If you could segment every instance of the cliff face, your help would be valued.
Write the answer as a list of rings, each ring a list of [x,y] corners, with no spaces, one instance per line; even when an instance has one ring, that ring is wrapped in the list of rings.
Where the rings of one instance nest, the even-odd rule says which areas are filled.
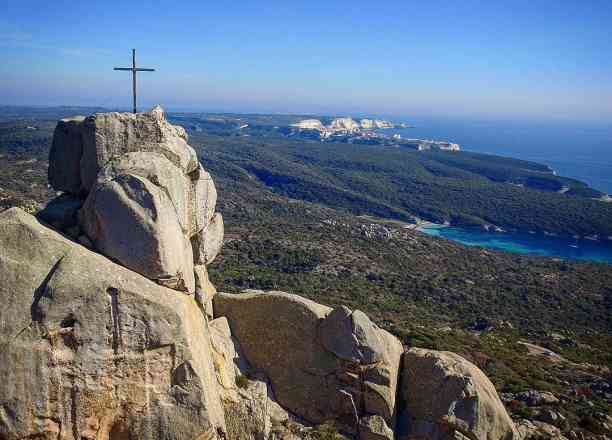
[[[332,121],[329,127],[331,131],[346,131],[351,132],[357,130],[359,130],[360,126],[356,121],[349,117],[343,118],[337,118]]]
[[[200,166],[183,129],[168,124],[160,107],[142,114],[110,113],[59,121],[50,157],[49,180],[63,194],[40,213],[40,220],[15,208],[0,214],[0,297],[5,305],[0,311],[0,402],[0,439],[315,439],[323,434],[316,426],[325,423],[352,439],[443,439],[502,440],[517,434],[490,381],[475,367],[455,354],[413,350],[406,352],[396,337],[377,327],[365,314],[342,307],[332,309],[289,293],[251,291],[238,295],[218,294],[208,279],[206,266],[214,260],[223,242],[223,218],[215,212],[216,192],[210,175]]]

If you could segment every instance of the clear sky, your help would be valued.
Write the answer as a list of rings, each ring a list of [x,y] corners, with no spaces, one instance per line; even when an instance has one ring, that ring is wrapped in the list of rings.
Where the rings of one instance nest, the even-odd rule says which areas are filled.
[[[612,117],[612,1],[608,0],[512,0],[384,1],[286,0],[258,2],[190,0],[182,1],[55,1],[0,0],[0,104],[131,106],[131,78],[128,72],[114,72],[111,67],[130,65],[130,48],[136,47],[139,65],[156,68],[157,72],[140,74],[141,107],[159,103],[170,109],[225,111],[344,114],[509,116],[611,121]]]

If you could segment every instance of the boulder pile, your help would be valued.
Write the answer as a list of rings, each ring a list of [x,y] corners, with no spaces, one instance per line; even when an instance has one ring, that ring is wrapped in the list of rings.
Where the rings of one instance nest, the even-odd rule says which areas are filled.
[[[478,368],[453,353],[405,348],[396,337],[375,325],[362,311],[328,307],[286,292],[245,291],[239,294],[218,294],[208,279],[207,265],[215,260],[223,242],[223,218],[215,210],[217,194],[212,179],[199,163],[183,129],[168,123],[160,107],[144,114],[102,113],[59,121],[55,132],[49,166],[49,182],[61,194],[35,217],[15,208],[0,213],[0,375],[0,440],[33,439],[303,440],[335,437],[334,431],[357,440],[508,440],[520,437],[490,381]]]
[[[198,285],[203,293],[210,291],[205,266],[213,261],[220,249],[223,237],[223,221],[221,215],[215,212],[217,194],[213,180],[198,161],[195,151],[187,143],[187,134],[183,128],[169,124],[161,108],[157,107],[147,113],[98,113],[88,117],[78,117],[61,120],[55,130],[49,161],[49,181],[53,188],[65,193],[41,213],[41,218],[56,226],[118,263],[166,287],[193,293]]]

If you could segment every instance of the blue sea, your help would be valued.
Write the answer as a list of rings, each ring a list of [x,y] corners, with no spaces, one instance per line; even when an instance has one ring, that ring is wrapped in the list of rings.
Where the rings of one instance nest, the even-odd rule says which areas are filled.
[[[441,237],[462,243],[471,246],[477,246],[537,256],[557,257],[568,260],[585,260],[612,263],[612,243],[588,240],[578,240],[524,233],[510,233],[488,232],[483,230],[452,227],[437,225],[429,225],[419,229],[420,231],[433,236]]]
[[[400,133],[403,138],[420,138],[451,141],[460,144],[462,150],[524,159],[548,165],[560,175],[584,181],[597,190],[612,194],[612,124],[595,123],[471,120],[466,119],[422,118],[405,119],[414,128],[385,130],[386,134]],[[568,239],[520,233],[498,233],[452,227],[427,227],[423,232],[457,241],[466,244],[534,255],[555,256],[566,259],[589,260],[612,263],[612,242]]]

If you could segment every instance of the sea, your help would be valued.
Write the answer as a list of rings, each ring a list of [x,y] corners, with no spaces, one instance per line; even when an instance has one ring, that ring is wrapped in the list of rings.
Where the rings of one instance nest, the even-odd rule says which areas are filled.
[[[603,123],[547,121],[512,121],[436,118],[414,118],[405,120],[412,128],[383,130],[386,135],[399,134],[404,138],[444,140],[460,144],[462,150],[523,159],[548,165],[559,175],[578,179],[605,193],[612,194],[612,123]],[[588,260],[612,263],[612,241],[579,240],[522,233],[510,233],[488,232],[474,229],[438,226],[434,225],[420,229],[425,233],[450,239],[472,246],[477,246],[533,255],[552,256],[570,260]]]
[[[612,264],[612,243],[584,239],[579,240],[525,233],[489,232],[481,230],[429,224],[420,228],[418,230],[432,236],[440,237],[455,241],[471,246],[475,246],[537,256],[557,257],[567,260],[580,260],[602,262]]]

